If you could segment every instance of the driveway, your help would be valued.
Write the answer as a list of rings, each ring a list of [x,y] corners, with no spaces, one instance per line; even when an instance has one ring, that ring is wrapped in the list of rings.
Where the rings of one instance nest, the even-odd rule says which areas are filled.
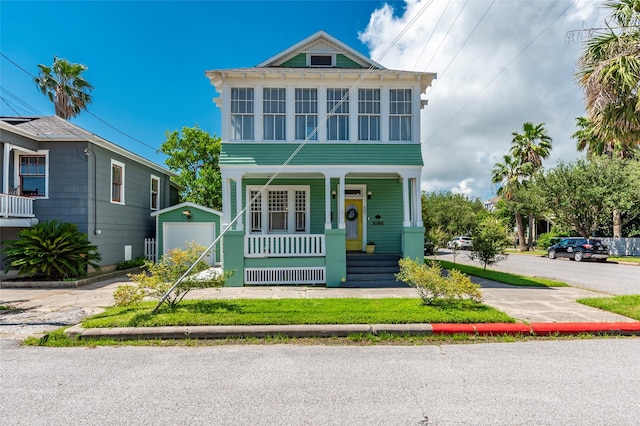
[[[610,262],[603,263],[590,261],[576,262],[566,259],[556,259],[552,260],[542,256],[519,254],[510,254],[506,260],[491,266],[493,270],[530,276],[548,278],[564,282],[575,287],[613,295],[640,294],[640,266],[621,264]],[[479,262],[470,260],[467,252],[458,251],[455,257],[455,262],[479,267],[483,266]],[[454,254],[448,250],[442,250],[436,258],[454,262]]]

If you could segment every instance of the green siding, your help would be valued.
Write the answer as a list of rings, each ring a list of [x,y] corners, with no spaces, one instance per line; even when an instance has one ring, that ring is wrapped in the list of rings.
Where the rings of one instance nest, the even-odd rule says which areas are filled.
[[[191,210],[192,214],[192,220],[188,223],[215,223],[215,233],[214,237],[217,238],[221,232],[221,221],[220,216],[197,208],[189,206],[189,207],[178,208],[160,214],[157,218],[158,233],[156,246],[157,254],[157,258],[160,259],[163,254],[164,239],[163,228],[164,223],[180,223],[187,222],[185,216],[181,213],[185,210]],[[219,241],[215,246],[216,254],[216,262],[221,262],[221,245]]]
[[[278,66],[280,67],[289,68],[307,68],[307,57],[306,53],[300,53]],[[353,69],[359,69],[366,68],[361,65],[343,54],[336,54],[336,68]]]
[[[339,68],[360,69],[364,67],[342,54],[338,54],[336,57],[336,67]]]
[[[420,144],[363,144],[359,143],[331,144],[307,143],[288,164],[293,165],[342,165],[346,164],[355,165],[423,165]],[[223,143],[219,162],[221,166],[228,165],[282,165],[300,144],[296,143]]]
[[[306,66],[306,54],[304,53],[300,53],[282,64],[278,67],[293,68],[305,68]]]

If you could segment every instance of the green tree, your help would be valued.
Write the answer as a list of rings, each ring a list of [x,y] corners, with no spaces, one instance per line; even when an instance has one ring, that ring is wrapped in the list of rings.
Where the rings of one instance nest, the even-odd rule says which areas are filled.
[[[177,173],[176,182],[182,189],[180,196],[181,201],[189,201],[212,208],[220,210],[222,206],[222,200],[221,177],[219,163],[221,144],[220,138],[213,136],[196,126],[192,127],[183,127],[181,131],[165,132],[166,139],[160,147],[160,151],[169,157],[165,162],[169,169]]]
[[[604,6],[611,13],[603,28],[589,29],[590,37],[586,42],[578,62],[578,70],[576,76],[585,93],[586,108],[592,131],[595,137],[609,144],[616,144],[627,149],[636,149],[640,143],[640,100],[639,96],[640,80],[640,0],[605,1]]]
[[[101,257],[96,246],[89,243],[86,234],[80,232],[75,224],[55,220],[42,222],[19,232],[17,240],[6,241],[6,246],[3,250],[8,261],[6,272],[10,269],[17,269],[20,275],[29,276],[43,276],[51,280],[57,280],[71,278],[80,278],[86,276],[88,266],[98,270]]]
[[[485,217],[478,225],[474,233],[473,242],[473,247],[468,256],[473,260],[477,260],[483,265],[484,269],[507,258],[505,250],[510,244],[507,238],[505,227],[500,221],[492,217]]]
[[[78,115],[81,110],[86,110],[88,105],[93,101],[90,92],[94,87],[87,82],[81,74],[88,68],[84,65],[71,63],[65,59],[55,57],[52,66],[48,66],[41,64],[38,65],[40,71],[38,76],[34,80],[40,91],[47,96],[54,105],[56,115],[67,120]]]
[[[506,205],[513,213],[515,220],[518,238],[519,250],[523,251],[527,249],[525,242],[525,235],[523,223],[522,210],[518,202],[518,193],[522,191],[521,172],[521,167],[518,161],[508,154],[503,156],[503,162],[495,164],[492,170],[492,183],[500,185],[496,193],[502,197]]]
[[[457,235],[471,235],[479,217],[488,214],[479,199],[470,199],[461,194],[455,194],[451,192],[435,192],[429,193],[423,192],[422,197],[422,216],[426,234],[426,238],[433,242],[435,247],[440,247],[449,239]]]

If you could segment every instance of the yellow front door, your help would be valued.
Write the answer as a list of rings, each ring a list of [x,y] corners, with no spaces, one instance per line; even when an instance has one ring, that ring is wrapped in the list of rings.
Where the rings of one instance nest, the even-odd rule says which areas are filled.
[[[349,251],[362,251],[363,246],[362,235],[362,216],[362,199],[345,199],[345,213],[346,235],[346,249]]]

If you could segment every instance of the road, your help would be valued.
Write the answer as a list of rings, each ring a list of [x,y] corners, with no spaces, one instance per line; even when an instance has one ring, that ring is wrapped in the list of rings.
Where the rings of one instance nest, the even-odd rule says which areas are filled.
[[[547,278],[565,282],[575,287],[616,295],[633,294],[640,294],[640,266],[619,264],[610,262],[604,263],[588,261],[576,262],[566,259],[556,259],[552,260],[542,256],[511,254],[505,261],[492,265],[491,269],[499,271]],[[481,267],[480,263],[470,260],[466,251],[458,251],[455,257],[456,262]],[[441,250],[437,258],[453,262],[454,256],[452,252],[447,250]]]
[[[6,425],[171,425],[178,424],[201,425],[522,425],[636,425],[640,414],[640,363],[635,361],[640,350],[640,337],[615,339],[539,341],[507,343],[418,346],[297,346],[293,345],[186,347],[2,348],[0,368],[0,417]]]

